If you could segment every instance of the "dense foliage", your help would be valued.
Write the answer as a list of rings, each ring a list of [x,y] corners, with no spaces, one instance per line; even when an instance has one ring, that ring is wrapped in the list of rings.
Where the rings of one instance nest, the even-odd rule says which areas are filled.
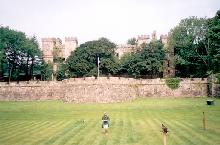
[[[180,79],[178,78],[166,78],[165,82],[167,86],[173,90],[177,89],[178,88],[179,88],[180,83]]]
[[[207,27],[207,20],[203,18],[191,17],[181,20],[181,21],[178,26],[171,30],[169,38],[169,45],[174,48],[175,60],[176,70],[176,74],[177,76],[186,77],[204,77],[206,74],[208,67],[207,50],[205,44],[205,39],[208,28]]]
[[[216,16],[210,19],[203,18],[191,17],[182,20],[176,27],[171,30],[169,37],[169,47],[174,49],[175,61],[176,75],[182,77],[205,77],[211,73],[216,73],[220,71],[220,11],[216,12]]]
[[[220,72],[220,10],[218,10],[215,17],[212,18],[208,20],[208,27],[207,42],[208,54],[210,67],[209,68],[210,71],[214,71],[212,72],[215,73]]]
[[[165,55],[162,43],[159,41],[153,41],[148,44],[145,45],[143,49],[140,50],[133,53],[127,54],[122,57],[121,60],[120,74],[126,74],[131,75],[135,77],[140,77],[146,75],[151,75],[151,76],[155,75],[159,75],[160,72],[162,72],[162,68]]]
[[[90,41],[80,45],[70,56],[67,60],[67,69],[68,67],[70,77],[81,76],[79,77],[86,76],[97,76],[97,75],[98,57],[100,61],[99,65],[100,67],[100,74],[103,75],[116,74],[118,70],[118,60],[115,54],[115,50],[116,45],[105,38],[101,38],[98,40]]]
[[[130,38],[129,40],[128,38],[127,44],[134,45],[138,44],[137,43],[137,42],[136,38]]]
[[[14,80],[29,80],[33,78],[33,76],[39,76],[41,75],[42,55],[41,51],[40,51],[36,37],[29,38],[22,32],[17,31],[10,29],[7,27],[0,27],[0,75],[1,79],[8,78],[7,81]]]

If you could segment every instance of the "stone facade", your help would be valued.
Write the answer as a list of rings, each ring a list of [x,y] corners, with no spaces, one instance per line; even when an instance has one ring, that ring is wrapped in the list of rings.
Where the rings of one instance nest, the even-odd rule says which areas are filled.
[[[72,51],[76,51],[75,50],[78,46],[78,41],[76,37],[65,37],[65,47],[64,45],[65,51],[64,58],[67,59],[70,55]]]
[[[143,44],[149,44],[151,40],[149,35],[139,35],[137,38],[137,45],[140,46]]]
[[[47,62],[53,62],[53,59],[54,55],[58,55],[56,56],[66,59],[70,56],[72,50],[73,52],[78,46],[78,41],[76,37],[66,37],[65,40],[65,44],[62,44],[62,40],[59,38],[42,38],[42,45],[43,57],[46,63]]]
[[[165,83],[165,79],[142,79],[138,80],[131,78],[121,78],[113,77],[107,78],[103,77],[96,79],[92,77],[86,78],[74,78],[66,80],[59,82],[33,82],[27,83],[23,82],[18,84],[12,83],[9,85],[5,83],[0,83],[0,100],[57,100],[62,100],[67,102],[84,103],[104,103],[117,102],[130,101],[136,98],[141,97],[198,97],[207,96],[207,79],[193,79],[195,80],[187,79],[182,79],[181,83],[179,88],[175,90],[170,89]]]
[[[131,52],[135,52],[136,50],[136,46],[135,45],[125,44],[120,44],[122,45],[117,45],[116,49],[116,53],[119,58],[120,58],[126,53]]]

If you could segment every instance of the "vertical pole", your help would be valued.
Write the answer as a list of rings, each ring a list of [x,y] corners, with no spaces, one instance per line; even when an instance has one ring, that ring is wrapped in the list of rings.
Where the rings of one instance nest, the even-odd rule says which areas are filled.
[[[98,56],[97,64],[98,62],[97,66],[98,64],[98,68],[96,69],[98,69],[97,73],[98,71],[97,77],[99,77],[99,65],[100,61]]]
[[[164,145],[167,145],[167,134],[165,133],[163,133],[163,141]]]
[[[206,130],[205,119],[205,115],[203,111],[203,129]]]

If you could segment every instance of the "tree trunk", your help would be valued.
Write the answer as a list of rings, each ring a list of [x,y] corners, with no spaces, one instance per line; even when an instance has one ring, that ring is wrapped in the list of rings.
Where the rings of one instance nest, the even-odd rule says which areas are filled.
[[[34,58],[33,59],[32,57],[31,62],[30,75],[31,80],[33,76],[33,70]]]
[[[26,77],[26,81],[30,80],[29,79],[29,72],[28,74],[29,70],[29,66],[28,68],[29,62],[29,56],[30,58],[29,54],[27,57],[26,68],[26,75],[25,73]]]
[[[9,66],[9,70],[8,74],[9,72],[8,84],[10,84],[11,78],[11,76],[13,65],[12,66],[10,69],[10,62],[8,68]]]

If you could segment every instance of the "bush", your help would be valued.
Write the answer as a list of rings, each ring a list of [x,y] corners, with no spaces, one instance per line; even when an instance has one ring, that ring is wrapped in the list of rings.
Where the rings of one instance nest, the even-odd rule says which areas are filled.
[[[178,87],[179,89],[180,79],[181,78],[167,78],[165,81],[166,85],[173,90],[177,89]]]

